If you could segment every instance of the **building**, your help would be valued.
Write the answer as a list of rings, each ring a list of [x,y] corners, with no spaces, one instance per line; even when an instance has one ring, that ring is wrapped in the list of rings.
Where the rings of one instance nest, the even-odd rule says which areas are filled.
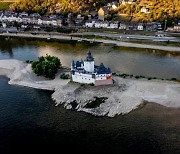
[[[119,23],[117,22],[111,22],[110,21],[109,26],[108,28],[113,29],[118,29],[119,27]]]
[[[87,56],[83,62],[83,60],[74,62],[74,61],[72,62],[71,67],[72,81],[75,82],[89,84],[94,84],[95,86],[100,85],[106,85],[113,84],[112,75],[111,71],[108,67],[107,69],[101,62],[100,66],[96,66],[94,63],[94,59],[90,52],[88,52]]]
[[[138,23],[137,31],[138,30],[144,30],[144,24],[142,23]]]
[[[142,13],[148,13],[149,12],[149,8],[145,7],[142,7],[140,11]]]
[[[95,27],[96,28],[108,28],[109,26],[109,22],[107,21],[99,21],[95,22],[94,28]]]
[[[101,7],[98,12],[98,19],[102,21],[104,21],[105,17],[109,12],[109,11],[108,7]]]
[[[156,22],[150,22],[146,23],[146,30],[149,31],[156,31],[158,28],[158,26]]]
[[[129,4],[136,4],[136,0],[120,0],[119,2],[124,5]]]
[[[89,20],[85,22],[85,27],[88,28],[93,28],[95,25],[96,20]]]
[[[175,33],[176,32],[180,32],[180,25],[175,25],[174,28]]]
[[[116,1],[115,1],[111,3],[106,4],[108,5],[106,6],[110,9],[117,9],[117,8],[119,5],[120,4]]]

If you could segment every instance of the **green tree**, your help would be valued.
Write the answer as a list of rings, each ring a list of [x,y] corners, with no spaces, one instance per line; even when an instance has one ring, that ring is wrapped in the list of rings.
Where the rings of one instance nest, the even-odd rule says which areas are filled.
[[[58,69],[62,68],[61,67],[61,63],[58,57],[47,55],[45,57],[41,56],[38,59],[38,61],[34,61],[32,64],[32,68],[33,72],[39,76],[43,76],[49,78],[54,78],[56,73],[57,73]]]

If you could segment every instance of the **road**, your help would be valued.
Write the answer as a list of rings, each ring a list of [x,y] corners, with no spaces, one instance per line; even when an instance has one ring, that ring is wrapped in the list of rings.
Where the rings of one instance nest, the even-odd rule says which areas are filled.
[[[106,33],[89,32],[84,32],[82,33],[75,33],[79,35],[80,35],[84,34],[82,35],[93,35],[98,36],[112,38],[110,39],[122,40],[126,39],[127,41],[127,39],[138,40],[150,40],[156,42],[162,41],[167,42],[180,42],[180,38],[176,37],[164,36],[154,36],[138,35],[137,35],[122,34],[122,33],[120,34]],[[161,34],[160,32],[159,34]]]
[[[151,44],[145,43],[137,43],[127,42],[119,40],[107,39],[89,39],[77,36],[66,35],[62,34],[49,34],[51,33],[45,34],[38,34],[34,35],[29,33],[0,33],[0,36],[4,36],[8,37],[13,36],[13,37],[36,38],[42,38],[50,40],[51,39],[67,40],[71,40],[78,41],[80,40],[81,43],[83,41],[96,42],[109,44],[113,44],[119,46],[130,47],[141,48],[148,49],[161,50],[171,52],[176,52],[180,53],[180,47],[172,46],[167,46]],[[109,37],[111,37],[111,34],[109,34]],[[138,37],[137,35],[136,37]]]

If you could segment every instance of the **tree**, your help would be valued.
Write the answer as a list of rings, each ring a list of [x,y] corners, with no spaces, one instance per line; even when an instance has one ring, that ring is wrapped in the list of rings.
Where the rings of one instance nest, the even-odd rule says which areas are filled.
[[[54,78],[56,73],[57,73],[58,69],[62,68],[61,67],[61,63],[59,58],[54,56],[47,55],[44,57],[42,56],[38,57],[38,61],[36,61],[32,62],[32,68],[33,72],[39,76],[43,76],[48,78],[52,78],[50,79]]]

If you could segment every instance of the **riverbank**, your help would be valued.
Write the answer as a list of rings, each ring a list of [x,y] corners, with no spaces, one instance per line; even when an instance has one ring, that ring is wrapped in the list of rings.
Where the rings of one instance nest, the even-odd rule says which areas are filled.
[[[79,36],[75,36],[62,34],[55,34],[51,35],[50,33],[48,34],[40,34],[22,33],[0,33],[0,36],[9,37],[14,37],[31,38],[40,38],[49,40],[54,39],[63,40],[67,40],[71,41],[71,40],[80,42],[85,41],[87,41],[93,43],[93,42],[109,44],[114,44],[116,46],[130,47],[135,48],[152,49],[157,50],[161,50],[169,52],[169,53],[174,52],[180,53],[180,47],[168,46],[159,45],[147,44],[134,43],[126,42],[118,40],[106,39],[100,38],[102,39],[92,39],[84,38]]]
[[[55,101],[56,105],[63,104],[66,109],[74,109],[78,111],[83,111],[91,114],[97,116],[107,116],[112,117],[118,114],[126,114],[142,105],[145,102],[143,101],[154,102],[164,106],[169,107],[179,108],[180,106],[179,99],[180,101],[180,84],[174,82],[168,81],[162,81],[158,80],[148,81],[143,79],[139,80],[133,79],[125,79],[118,77],[113,77],[115,84],[107,86],[83,86],[79,84],[68,82],[71,80],[62,80],[59,76],[61,72],[59,72],[54,80],[49,80],[42,77],[38,77],[32,72],[31,65],[19,60],[0,60],[0,75],[6,76],[10,79],[8,84],[25,86],[34,88],[54,91],[51,98]],[[106,98],[103,103],[96,107],[92,108],[88,108],[86,104],[92,103],[97,98]]]

